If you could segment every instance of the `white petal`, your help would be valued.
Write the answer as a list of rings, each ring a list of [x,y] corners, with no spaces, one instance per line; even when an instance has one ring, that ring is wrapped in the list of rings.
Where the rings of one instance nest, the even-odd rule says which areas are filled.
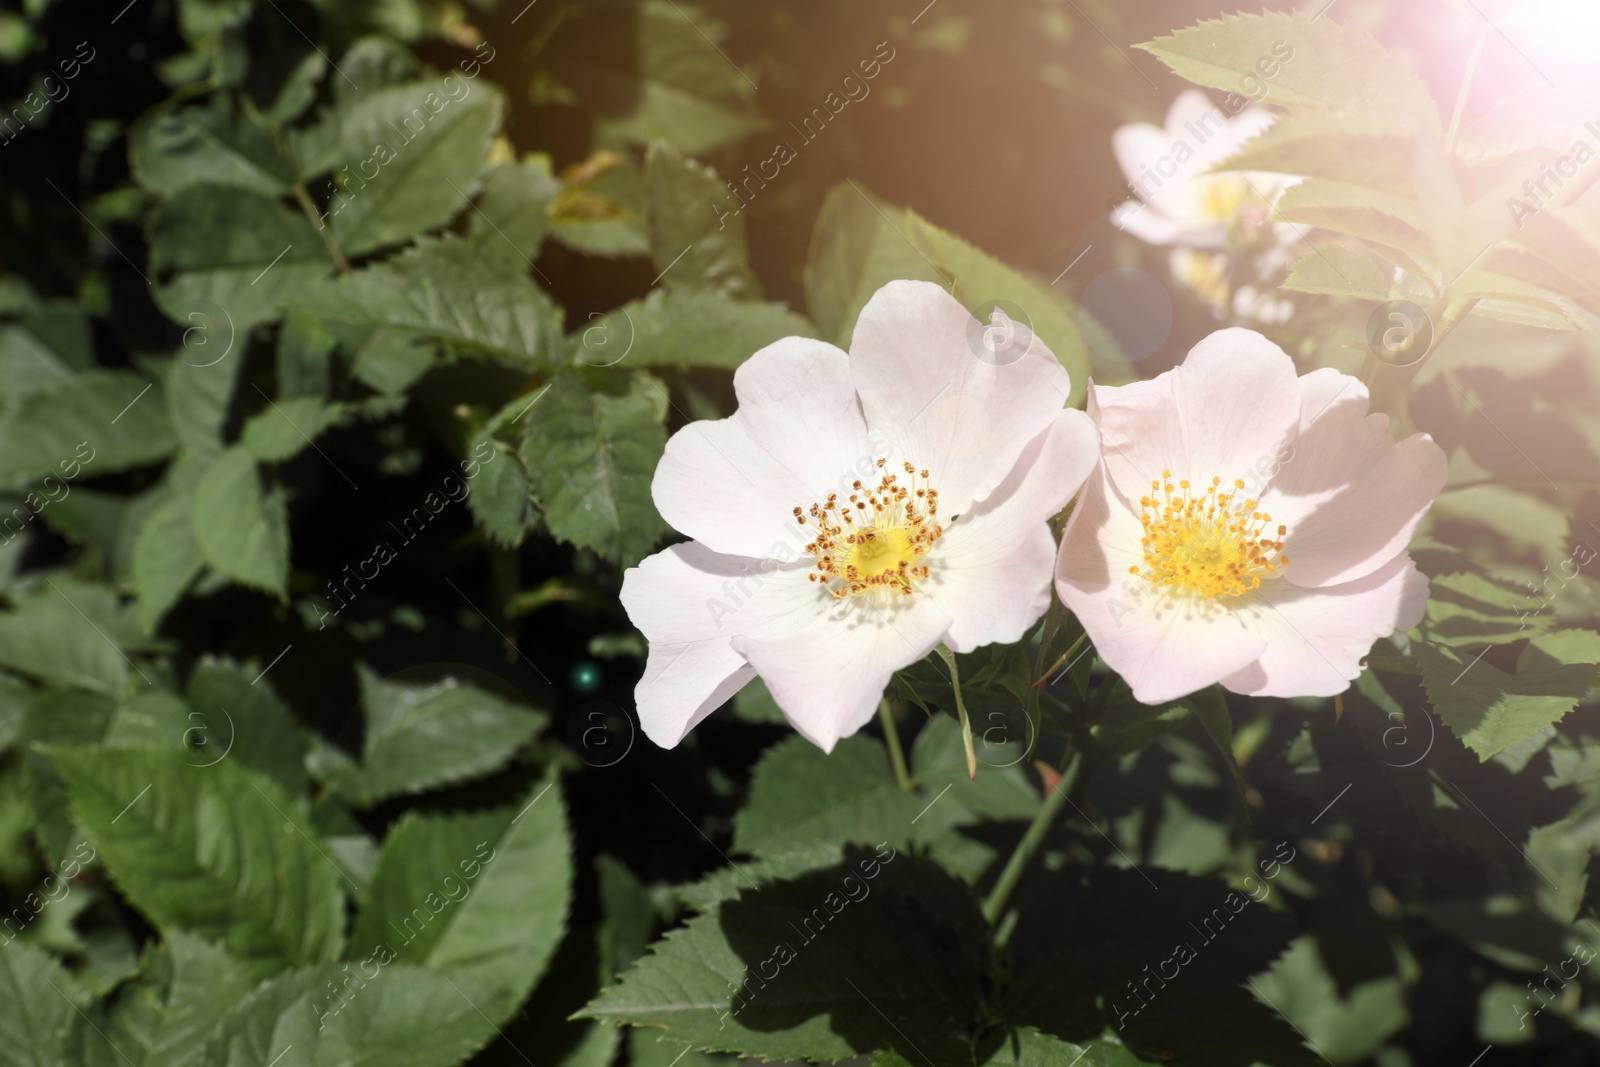
[[[985,644],[1017,642],[1047,609],[1056,548],[1047,520],[1064,507],[1098,461],[1098,437],[1090,420],[1079,410],[1060,411],[1048,430],[1028,445],[1012,473],[996,491],[953,524],[928,556],[932,574],[918,589],[936,602],[954,621],[944,641],[953,651],[966,652]]]
[[[1396,444],[1389,435],[1387,416],[1367,413],[1368,391],[1358,380],[1330,369],[1321,369],[1302,377],[1302,423],[1298,437],[1262,496],[1261,508],[1272,515],[1274,523],[1286,525],[1284,578],[1302,586],[1330,586],[1358,578],[1390,560],[1405,547],[1447,479],[1447,458],[1426,434],[1416,434]]]
[[[1221,248],[1226,242],[1226,230],[1221,224],[1208,220],[1195,223],[1191,222],[1179,223],[1167,217],[1159,206],[1142,204],[1136,201],[1128,201],[1112,213],[1112,221],[1121,229],[1148,244],[1159,246],[1174,245],[1202,249]]]
[[[1362,578],[1344,584],[1313,589],[1300,588],[1283,579],[1266,582],[1259,589],[1241,598],[1237,612],[1246,627],[1266,641],[1266,650],[1257,661],[1223,679],[1223,685],[1235,692],[1262,697],[1330,696],[1344,691],[1361,671],[1360,661],[1370,652],[1373,642],[1394,632],[1405,632],[1420,622],[1427,604],[1428,581],[1403,553]]]
[[[762,558],[792,558],[810,539],[792,517],[793,508],[821,503],[832,490],[848,493],[851,481],[872,474],[874,457],[850,376],[849,358],[843,351],[819,341],[791,336],[754,353],[734,374],[738,408],[728,419],[692,422],[671,437],[652,482],[652,496],[661,515],[671,526],[721,553]]]
[[[1267,469],[1292,441],[1300,423],[1301,393],[1292,360],[1277,346],[1255,331],[1232,328],[1211,333],[1191,350],[1183,364],[1151,380],[1118,387],[1094,388],[1095,413],[1102,437],[1103,461],[1118,491],[1134,505],[1168,469],[1174,482],[1186,478],[1200,488],[1217,476],[1227,488],[1236,479],[1250,480],[1253,471]]]
[[[952,621],[929,598],[911,597],[887,606],[878,598],[862,597],[836,602],[835,609],[792,631],[734,637],[733,646],[757,670],[793,727],[805,737],[829,752],[840,738],[851,735],[871,719],[893,672],[924,658],[941,640]]]
[[[1137,700],[1149,704],[1163,703],[1212,684],[1258,658],[1266,643],[1246,630],[1232,613],[1212,602],[1193,603],[1185,599],[1154,592],[1145,580],[1130,573],[1128,568],[1142,566],[1141,524],[1112,491],[1107,478],[1098,470],[1085,484],[1066,529],[1057,566],[1056,590],[1084,627],[1099,657],[1128,682]]]
[[[955,299],[931,282],[895,281],[877,291],[860,314],[850,348],[851,371],[870,430],[889,440],[894,467],[904,460],[930,470],[934,487],[939,491],[941,516],[954,517],[991,492],[1011,469],[1024,446],[1046,428],[1070,394],[1070,377],[1047,347],[1022,324],[1013,324],[1001,314],[985,329]],[[999,359],[980,358],[986,329],[1009,341]]]
[[[693,727],[739,690],[756,674],[730,644],[734,635],[797,628],[829,608],[832,599],[815,583],[808,582],[808,564],[778,566],[769,561],[716,554],[705,546],[692,542],[669,547],[625,572],[619,597],[632,622],[650,641],[646,670],[634,693],[644,733],[659,746],[671,748]]]

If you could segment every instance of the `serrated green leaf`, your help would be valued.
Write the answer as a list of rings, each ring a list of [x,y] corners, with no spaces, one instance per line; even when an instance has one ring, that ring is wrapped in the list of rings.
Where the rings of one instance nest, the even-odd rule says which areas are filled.
[[[317,437],[340,421],[345,412],[342,405],[328,403],[315,396],[285,396],[254,415],[245,423],[241,436],[241,444],[250,455],[263,462],[280,462],[291,458],[305,448],[313,445]]]
[[[364,694],[365,735],[361,765],[340,781],[340,792],[354,804],[365,807],[397,795],[413,794],[487,774],[504,765],[548,720],[543,713],[508,702],[452,677],[429,685],[414,685],[374,679]]]
[[[1477,650],[1488,644],[1503,644],[1527,638],[1548,629],[1552,619],[1543,609],[1545,601],[1533,592],[1518,590],[1506,583],[1488,578],[1473,572],[1460,572],[1431,578],[1424,629],[1429,641],[1437,644]]]
[[[1342,990],[1319,958],[1316,941],[1310,937],[1297,938],[1265,974],[1253,979],[1259,996],[1280,1011],[1323,1056],[1336,1063],[1356,1063],[1366,1060],[1409,1021],[1402,980],[1396,975],[1375,978]]]
[[[259,1067],[281,1057],[278,1067],[457,1067],[495,1035],[495,1028],[443,975],[426,968],[397,963],[373,964],[364,968],[326,966],[297,970],[274,978],[227,1013],[207,1045],[203,1060],[209,1067]]]
[[[344,906],[339,877],[316,833],[273,782],[227,759],[207,768],[190,765],[181,750],[59,748],[50,755],[67,784],[74,811],[104,863],[128,899],[162,929],[181,929],[221,942],[258,976],[299,964],[336,959],[342,947]]]
[[[275,317],[283,305],[312,291],[335,270],[321,233],[302,215],[292,214],[270,198],[223,186],[200,183],[159,208],[149,226],[150,264],[156,302],[173,321],[189,323],[188,314],[198,309],[221,308],[237,337],[256,323]]]
[[[710,291],[741,300],[758,300],[761,296],[760,284],[749,265],[744,218],[714,169],[683,156],[667,142],[653,142],[646,154],[644,180],[649,200],[649,216],[652,259],[662,281],[669,289]]]
[[[25,943],[14,945],[7,944],[7,951],[0,953],[0,1067],[52,1067],[67,1063],[67,1038],[77,1019],[77,1012],[88,1005],[89,997],[59,963],[42,950]]]
[[[445,224],[466,206],[500,121],[504,102],[496,89],[452,74],[437,82],[418,82],[363,94],[351,105],[334,108],[321,126],[311,128],[296,144],[295,150],[303,176],[333,171],[339,189],[331,195],[326,217],[340,246],[348,255],[361,255]]]
[[[547,47],[554,75],[593,110],[597,144],[646,144],[660,138],[688,153],[699,153],[741,139],[767,125],[753,108],[754,86],[715,45],[726,37],[725,25],[695,5],[665,0],[645,0],[635,8],[600,10],[587,18],[573,19]]]
[[[138,1067],[197,1067],[212,1029],[233,1005],[251,992],[256,984],[239,962],[218,946],[180,930],[168,931],[164,944],[147,949],[138,979],[122,989],[109,1007],[101,1036],[118,1054],[105,1056],[104,1063],[120,1062]]]
[[[641,300],[636,300],[602,316],[595,316],[587,326],[572,335],[571,345],[575,360],[595,366],[696,367],[734,369],[762,347],[788,336],[815,337],[818,333],[808,320],[777,303],[737,302],[714,292],[656,290]]]
[[[519,454],[548,529],[556,538],[595,551],[611,561],[630,566],[648,553],[668,529],[652,503],[649,486],[665,446],[666,435],[662,423],[663,385],[640,374],[630,377],[628,392],[619,397],[589,392],[573,375],[564,372],[552,380],[525,418]]]
[[[205,655],[195,665],[188,679],[186,694],[190,710],[183,740],[194,753],[189,762],[204,766],[228,757],[246,765],[274,780],[292,797],[303,794],[307,780],[304,763],[307,746],[305,733],[258,669],[248,669],[228,660]]]
[[[122,692],[130,670],[124,651],[138,648],[139,634],[130,609],[122,604],[114,592],[103,586],[75,583],[57,577],[19,600],[12,611],[0,613],[0,665],[36,678],[114,696]]]
[[[496,414],[473,439],[469,451],[479,465],[467,499],[468,505],[479,525],[492,540],[505,547],[517,547],[527,533],[537,526],[538,516],[533,504],[528,478],[515,449],[497,440],[495,435],[525,412],[530,401],[518,397]]]
[[[849,864],[747,892],[669,934],[617,984],[607,988],[579,1015],[609,1022],[662,1028],[666,1039],[713,1051],[728,1051],[761,1058],[832,1060],[888,1047],[906,1055],[952,1056],[972,1052],[961,1035],[980,1005],[985,931],[975,903],[940,869],[909,856],[893,855],[885,863],[864,852]]]
[[[1420,642],[1414,647],[1430,702],[1446,725],[1483,760],[1530,737],[1563,718],[1600,679],[1600,634],[1585,630],[1568,630],[1535,635],[1518,657],[1515,674],[1508,674],[1488,662],[1474,662],[1464,650]]]
[[[1159,58],[1177,74],[1197,84],[1288,108],[1341,112],[1383,122],[1397,133],[1440,132],[1439,114],[1427,87],[1411,68],[1365,32],[1307,12],[1238,14],[1203,22],[1137,46]]]
[[[347,952],[352,959],[368,958],[382,945],[389,946],[398,962],[424,965],[446,974],[489,1016],[502,1023],[526,996],[547,966],[562,936],[572,890],[572,863],[560,788],[552,781],[536,784],[518,807],[467,815],[405,815],[385,841]]]
[[[1017,894],[1017,923],[1008,940],[1014,955],[1014,977],[1005,991],[1006,1017],[1056,1035],[1098,1033],[1108,1028],[1144,1059],[1180,1061],[1214,1067],[1252,1061],[1309,1067],[1320,1062],[1287,1023],[1251,996],[1246,980],[1273,962],[1288,942],[1293,923],[1264,901],[1277,889],[1271,880],[1256,875],[1239,890],[1218,879],[1202,879],[1152,867],[1124,870],[1068,864],[1055,871],[1035,871]],[[1289,851],[1272,870],[1276,877],[1299,853]]]
[[[1381,302],[1387,300],[1390,288],[1389,281],[1382,266],[1370,253],[1341,245],[1328,244],[1304,254],[1292,265],[1288,278],[1281,284],[1281,288],[1299,292]]]
[[[301,305],[330,319],[420,334],[461,349],[497,357],[520,366],[546,367],[553,364],[561,349],[559,312],[547,297],[525,277],[526,263],[494,247],[447,236],[441,240],[422,241],[397,257],[347,275],[301,300]]]
[[[1405,197],[1415,193],[1414,162],[1416,151],[1415,132],[1398,133],[1381,124],[1346,114],[1306,111],[1279,116],[1267,130],[1212,169],[1219,171],[1255,171],[1324,179],[1368,186]]]
[[[551,172],[548,157],[534,156],[523,162],[498,164],[486,172],[476,209],[468,218],[468,232],[484,244],[499,241],[507,242],[518,255],[530,261],[537,259],[550,224],[549,211],[552,202],[563,187]]]
[[[166,380],[165,400],[173,432],[189,455],[204,458],[213,456],[224,448],[223,432],[244,356],[231,354],[217,361],[190,359],[191,353],[181,348],[169,365]]]
[[[158,504],[140,527],[134,541],[131,568],[133,590],[137,598],[140,624],[145,633],[154,633],[165,616],[204,567],[204,557],[194,533],[192,492],[174,492]]]
[[[280,491],[265,488],[254,459],[245,448],[237,444],[223,451],[206,469],[195,489],[191,528],[207,563],[220,573],[244,585],[280,596],[286,595],[289,552],[289,536],[286,508]]]
[[[1423,220],[1413,197],[1389,193],[1363,186],[1322,179],[1302,182],[1285,190],[1276,204],[1275,217],[1283,221],[1326,229],[1367,242],[1400,261],[1415,273],[1436,277],[1438,269],[1427,270],[1423,265],[1435,262],[1434,249],[1423,232]]]
[[[126,371],[98,370],[64,378],[30,394],[26,405],[0,425],[0,479],[20,480],[57,472],[99,476],[153,463],[169,455],[177,444],[163,409],[160,392],[143,377]]]
[[[199,184],[224,186],[272,197],[287,193],[292,176],[277,150],[270,130],[255,120],[239,99],[227,92],[215,92],[198,104],[186,106],[161,105],[137,122],[129,133],[129,162],[135,179],[144,189],[171,197]]]

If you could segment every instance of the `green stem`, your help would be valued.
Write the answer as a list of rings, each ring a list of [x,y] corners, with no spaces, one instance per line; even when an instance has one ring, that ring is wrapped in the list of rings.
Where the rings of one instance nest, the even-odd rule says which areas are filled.
[[[962,697],[959,672],[954,653],[942,643],[934,649],[944,661],[950,671],[954,697],[962,730],[969,780],[975,780],[977,765],[974,740],[970,720]]]
[[[1044,800],[1026,832],[1007,862],[982,909],[985,920],[994,928],[1009,905],[1023,875],[1063,807],[1070,802],[1069,795],[1082,768],[1082,753],[1074,752],[1056,785]]]
[[[1078,651],[1085,642],[1088,636],[1086,632],[1079,636],[1068,649],[1063,652],[1050,668],[1043,672],[1034,683],[1036,687],[1041,685],[1054,674],[1067,662],[1068,658]]]
[[[909,791],[915,790],[915,783],[910,775],[898,734],[897,726],[886,698],[880,700],[879,713],[897,782],[902,789]]]

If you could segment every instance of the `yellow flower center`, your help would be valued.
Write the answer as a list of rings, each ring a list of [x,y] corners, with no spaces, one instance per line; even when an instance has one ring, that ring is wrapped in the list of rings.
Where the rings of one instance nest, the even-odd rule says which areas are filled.
[[[1202,252],[1179,248],[1173,251],[1171,261],[1174,273],[1181,282],[1190,288],[1211,306],[1224,309],[1228,303],[1231,288],[1229,276],[1230,260],[1225,254]]]
[[[1233,175],[1205,177],[1200,195],[1200,209],[1203,216],[1212,221],[1225,223],[1230,222],[1238,215],[1249,194],[1249,188],[1244,177]]]
[[[905,463],[908,485],[901,486],[895,474],[883,474],[877,486],[869,489],[858,479],[846,503],[832,493],[823,504],[812,504],[808,511],[796,506],[793,512],[798,524],[814,528],[817,538],[805,547],[818,560],[810,580],[824,583],[836,598],[851,597],[882,589],[910,595],[917,580],[928,578],[931,569],[921,562],[944,531],[936,518],[938,491],[928,487],[929,472]],[[887,461],[879,458],[876,465],[883,470]]]
[[[1260,586],[1262,578],[1285,565],[1288,557],[1282,553],[1286,525],[1276,526],[1276,538],[1265,535],[1272,516],[1257,510],[1257,500],[1246,499],[1236,508],[1234,493],[1218,493],[1222,479],[1214,477],[1206,492],[1195,495],[1186,479],[1172,485],[1170,471],[1163,471],[1163,480],[1152,481],[1152,490],[1161,492],[1161,498],[1141,497],[1144,567],[1130,566],[1129,573],[1145,577],[1154,587],[1181,587],[1208,599],[1219,596],[1238,596]],[[1235,489],[1244,489],[1244,481],[1234,480]]]

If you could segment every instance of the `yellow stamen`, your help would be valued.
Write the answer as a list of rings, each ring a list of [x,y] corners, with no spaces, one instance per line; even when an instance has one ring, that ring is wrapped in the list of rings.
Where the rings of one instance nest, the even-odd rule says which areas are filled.
[[[1214,477],[1209,488],[1201,495],[1194,495],[1187,479],[1177,485],[1161,480],[1151,481],[1152,491],[1162,495],[1141,497],[1144,568],[1130,566],[1129,573],[1145,577],[1155,588],[1176,587],[1209,599],[1219,596],[1238,596],[1260,586],[1262,578],[1285,565],[1288,559],[1282,552],[1286,526],[1278,524],[1275,537],[1266,535],[1272,516],[1258,510],[1258,501],[1247,499],[1235,506],[1235,493],[1219,493],[1222,479]],[[1234,480],[1234,490],[1244,489],[1243,481]]]
[[[929,577],[930,567],[920,562],[944,531],[937,520],[938,492],[927,485],[929,471],[905,464],[909,486],[899,486],[897,475],[884,474],[876,487],[868,489],[858,480],[847,502],[840,502],[836,493],[805,511],[796,506],[793,513],[800,524],[814,527],[817,537],[805,549],[818,559],[810,580],[825,583],[836,598],[855,597],[881,588],[910,596],[916,581]],[[879,459],[878,466],[884,468],[887,461]]]

